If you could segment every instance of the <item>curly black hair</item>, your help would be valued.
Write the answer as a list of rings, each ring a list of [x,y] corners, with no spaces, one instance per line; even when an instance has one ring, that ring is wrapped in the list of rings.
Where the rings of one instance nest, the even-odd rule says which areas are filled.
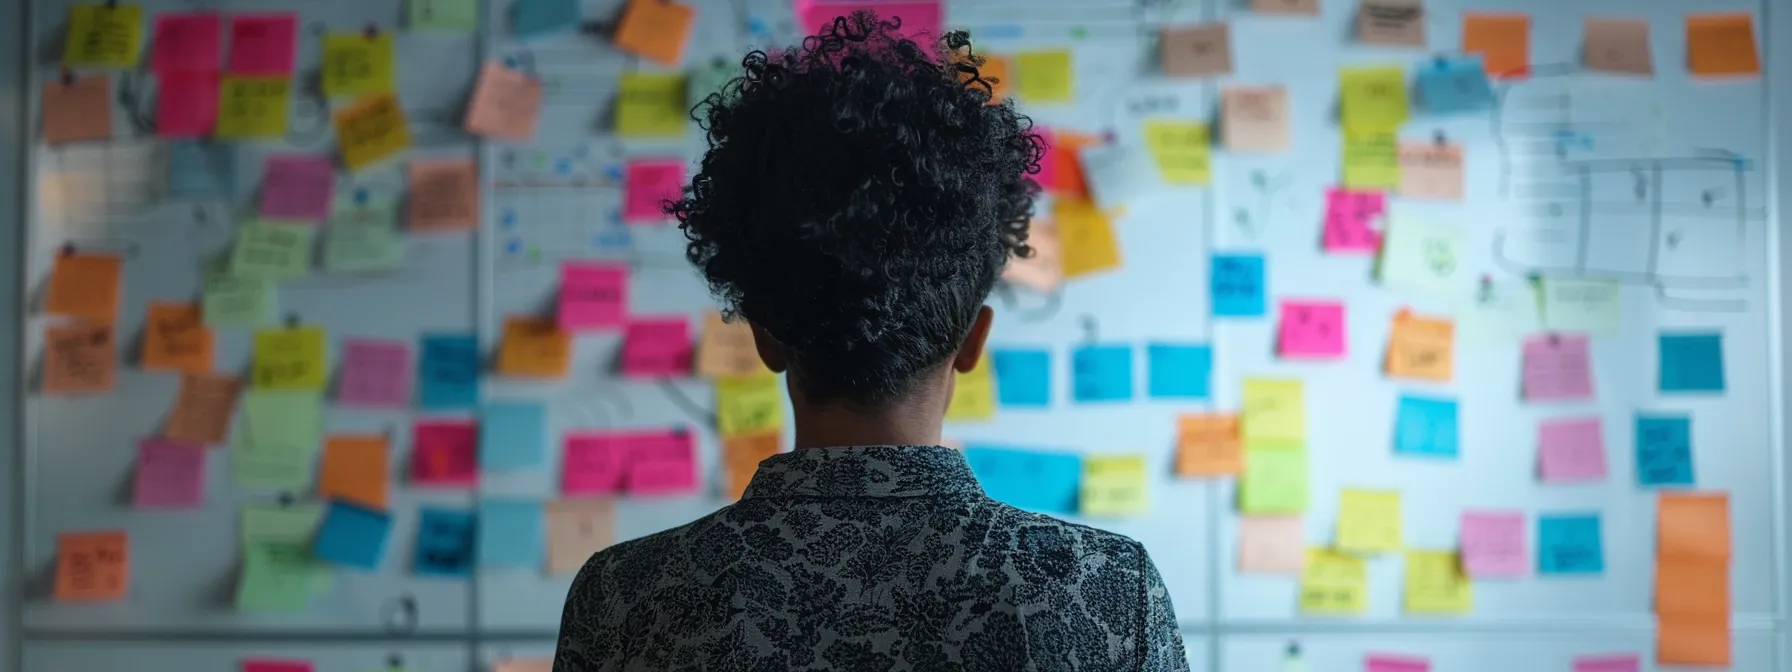
[[[950,32],[928,48],[900,34],[900,22],[861,12],[838,19],[795,49],[750,52],[742,61],[743,74],[698,104],[691,115],[707,132],[708,149],[681,199],[664,204],[687,238],[687,257],[702,273],[729,317],[743,317],[781,344],[796,383],[808,399],[874,405],[908,393],[919,374],[943,364],[957,351],[1010,255],[1028,257],[1027,235],[1044,143],[1010,101],[992,105],[993,81],[977,74],[982,63],[964,32]]]

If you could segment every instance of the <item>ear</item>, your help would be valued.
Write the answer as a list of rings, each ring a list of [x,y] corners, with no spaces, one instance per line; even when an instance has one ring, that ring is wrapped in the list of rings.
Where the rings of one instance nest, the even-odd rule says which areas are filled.
[[[774,373],[784,373],[788,367],[788,361],[781,345],[763,329],[757,325],[749,323],[754,339],[755,348],[762,362]]]
[[[974,369],[980,360],[985,346],[993,319],[993,309],[986,305],[980,308],[972,325],[953,360],[953,369],[960,373],[966,373]]]

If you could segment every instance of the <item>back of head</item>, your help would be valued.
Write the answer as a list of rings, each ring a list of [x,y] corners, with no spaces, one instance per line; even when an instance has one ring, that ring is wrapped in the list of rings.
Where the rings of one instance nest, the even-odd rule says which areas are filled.
[[[938,368],[957,351],[1010,254],[1026,256],[1027,224],[1037,187],[1026,175],[1036,171],[1044,146],[1010,103],[989,105],[991,84],[976,74],[979,63],[963,33],[948,34],[937,47],[902,38],[898,23],[863,13],[843,18],[796,48],[747,55],[743,75],[701,103],[694,114],[707,130],[709,148],[684,198],[667,205],[688,239],[687,253],[731,316],[743,317],[778,343],[802,392],[813,401],[876,404],[904,395],[921,373]]]

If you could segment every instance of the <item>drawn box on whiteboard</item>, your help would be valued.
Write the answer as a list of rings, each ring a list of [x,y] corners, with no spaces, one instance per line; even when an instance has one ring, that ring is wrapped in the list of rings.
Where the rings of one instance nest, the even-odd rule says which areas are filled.
[[[1552,237],[1552,246],[1566,247],[1583,265],[1582,270],[1590,275],[1611,274],[1648,282],[1693,278],[1718,282],[1739,277],[1734,264],[1745,244],[1743,233],[1749,214],[1741,163],[1723,158],[1671,158],[1661,159],[1580,161],[1569,163],[1575,195],[1552,209],[1558,227],[1569,235]]]

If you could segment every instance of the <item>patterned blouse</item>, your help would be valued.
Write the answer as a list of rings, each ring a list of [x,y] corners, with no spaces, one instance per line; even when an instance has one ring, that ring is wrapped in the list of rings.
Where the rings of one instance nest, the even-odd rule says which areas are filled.
[[[554,672],[636,671],[937,670],[1189,670],[1173,610],[1158,572],[1140,544],[1123,536],[1019,510],[986,497],[960,452],[938,446],[872,446],[799,450],[762,461],[741,501],[687,525],[611,547],[591,557],[572,584],[563,612]]]

